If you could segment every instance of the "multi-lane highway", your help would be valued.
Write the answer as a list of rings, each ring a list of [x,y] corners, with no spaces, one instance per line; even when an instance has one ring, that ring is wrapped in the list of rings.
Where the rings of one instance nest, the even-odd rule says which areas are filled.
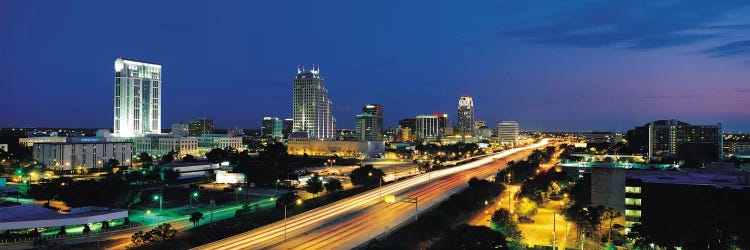
[[[467,186],[467,180],[474,176],[485,177],[492,175],[509,160],[517,160],[526,157],[532,149],[538,148],[547,144],[547,139],[530,146],[506,151],[463,165],[419,175],[413,178],[391,184],[288,218],[286,222],[280,221],[234,236],[198,247],[195,249],[256,249],[263,248],[286,249],[334,249],[353,248],[381,235],[403,223],[415,218],[415,204],[403,202],[389,203],[381,202],[381,195],[395,194],[400,202],[405,198],[417,198],[418,211],[436,204]],[[495,162],[494,158],[503,158]]]

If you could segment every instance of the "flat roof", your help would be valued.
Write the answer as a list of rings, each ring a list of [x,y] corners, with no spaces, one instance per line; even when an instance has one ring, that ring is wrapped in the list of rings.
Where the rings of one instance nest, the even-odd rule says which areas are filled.
[[[128,217],[128,210],[100,207],[90,207],[74,208],[71,213],[62,213],[34,204],[24,204],[20,205],[0,208],[0,230],[8,230],[34,228],[51,227],[67,225],[77,225],[118,219]]]

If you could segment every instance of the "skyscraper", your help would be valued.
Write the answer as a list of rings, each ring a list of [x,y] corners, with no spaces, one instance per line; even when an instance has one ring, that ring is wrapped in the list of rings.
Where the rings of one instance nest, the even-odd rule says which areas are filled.
[[[294,122],[293,122],[294,120],[290,118],[285,118],[287,119],[284,119],[282,130],[283,138],[288,138],[289,134],[291,134],[293,130]]]
[[[282,131],[282,121],[277,117],[264,117],[262,122],[261,135],[261,136],[265,137],[276,138],[280,138],[283,136]]]
[[[195,119],[190,121],[189,124],[189,136],[200,136],[204,134],[209,134],[213,133],[214,128],[214,124],[213,120],[206,118],[198,118],[200,119]]]
[[[355,131],[358,141],[369,141],[382,140],[383,128],[383,113],[381,105],[373,104],[368,104],[362,108],[362,114],[357,115],[355,120],[356,126]]]
[[[474,106],[472,97],[468,96],[461,96],[459,100],[458,107],[458,134],[463,138],[468,136],[470,137],[475,135],[474,112]]]
[[[324,80],[319,71],[319,66],[316,70],[314,64],[312,69],[308,70],[298,68],[297,73],[294,79],[293,94],[293,119],[294,121],[293,132],[308,132],[309,138],[321,140],[331,140],[335,139],[336,121],[332,114],[332,103],[329,98],[328,92],[324,85]]]
[[[156,134],[161,133],[161,65],[152,63],[127,59],[121,57],[116,59],[114,64],[115,72],[114,123],[113,135],[117,137],[135,137],[142,136],[146,134]]]

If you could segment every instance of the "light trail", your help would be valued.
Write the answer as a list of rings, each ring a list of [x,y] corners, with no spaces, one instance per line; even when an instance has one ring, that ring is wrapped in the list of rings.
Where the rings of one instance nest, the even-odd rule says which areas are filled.
[[[365,219],[357,219],[356,215],[359,211],[363,216],[378,208],[380,203],[380,193],[387,194],[403,194],[421,196],[427,203],[419,205],[426,207],[438,201],[437,196],[445,196],[446,192],[457,192],[456,188],[466,184],[466,178],[474,174],[489,174],[497,171],[497,164],[486,165],[493,162],[497,158],[504,158],[523,151],[542,147],[548,143],[547,138],[536,144],[505,151],[462,165],[418,175],[412,178],[383,186],[352,197],[348,198],[287,218],[287,227],[288,243],[296,242],[298,236],[304,238],[304,233],[313,231],[351,215],[355,214],[354,218],[345,220],[339,228],[347,228],[351,231],[362,232],[358,227],[362,227],[363,222],[373,221]],[[200,246],[194,249],[243,249],[276,248],[286,249],[293,247],[288,245],[276,246],[280,243],[284,243],[284,221],[282,220],[221,240]],[[388,211],[404,221],[414,215],[413,204],[392,204]],[[347,243],[338,239],[333,242],[334,248],[350,248],[362,243],[360,237]],[[370,238],[382,233],[379,229],[377,232],[372,232]],[[450,176],[463,171],[467,171],[462,175]],[[471,171],[482,166],[486,166],[476,171]],[[414,191],[409,191],[410,188],[418,188]],[[316,248],[321,245],[318,244],[310,248]],[[435,192],[440,189],[445,192]],[[386,219],[380,218],[381,223]]]

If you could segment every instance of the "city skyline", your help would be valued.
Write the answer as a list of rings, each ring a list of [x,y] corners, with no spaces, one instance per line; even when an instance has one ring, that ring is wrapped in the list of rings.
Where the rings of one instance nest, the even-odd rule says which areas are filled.
[[[336,12],[337,7],[319,3],[301,3],[294,15],[276,15],[288,9],[277,3],[209,5],[183,4],[170,13],[171,4],[153,3],[148,10],[131,11],[137,16],[165,16],[156,18],[113,19],[107,13],[111,3],[43,3],[9,2],[0,12],[11,20],[0,27],[11,39],[0,42],[0,48],[8,60],[0,61],[0,72],[9,91],[0,92],[0,105],[14,108],[3,113],[13,119],[2,119],[0,127],[111,127],[112,60],[120,56],[161,63],[164,78],[161,127],[197,117],[213,117],[218,128],[245,127],[258,129],[264,116],[292,117],[291,80],[295,64],[318,64],[325,74],[339,128],[354,128],[354,118],[363,104],[378,103],[390,111],[384,118],[384,127],[395,127],[398,120],[424,113],[454,112],[455,98],[467,93],[473,96],[477,107],[476,118],[493,125],[502,120],[517,120],[523,130],[568,131],[623,130],[658,119],[676,119],[698,124],[722,123],[726,132],[750,131],[750,117],[747,81],[749,17],[740,14],[749,7],[743,2],[724,2],[703,10],[701,0],[679,3],[659,4],[607,2],[537,8],[555,3],[437,4],[401,3],[397,6],[371,6],[366,3],[337,3],[349,9],[372,9],[372,13]],[[127,24],[143,27],[140,32],[155,39],[117,36],[110,27]],[[308,8],[329,15],[309,24],[303,10]],[[633,13],[635,8],[646,13],[643,18]],[[206,33],[205,38],[192,35]]]

